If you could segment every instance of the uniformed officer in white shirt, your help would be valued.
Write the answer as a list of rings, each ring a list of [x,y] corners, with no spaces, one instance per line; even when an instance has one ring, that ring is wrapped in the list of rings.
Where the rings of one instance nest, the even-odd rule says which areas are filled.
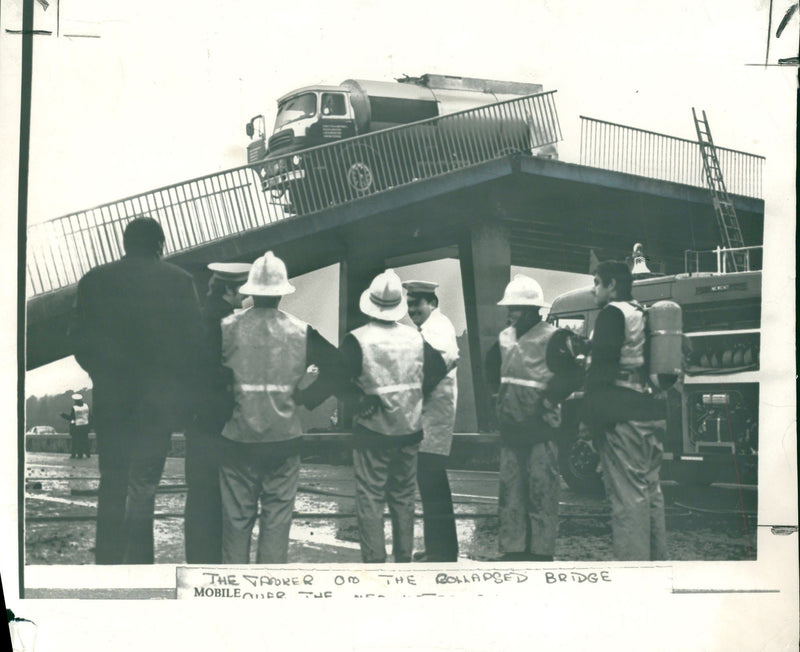
[[[89,428],[90,430],[90,411],[88,406],[83,400],[83,395],[76,393],[71,396],[73,401],[73,405],[69,413],[62,413],[61,416],[70,422],[71,449],[71,458],[81,458],[85,455],[86,459],[90,457]]]
[[[422,418],[423,436],[419,451],[417,477],[423,511],[425,550],[414,554],[414,560],[421,562],[456,562],[458,555],[458,546],[451,493],[446,467],[451,448],[455,419],[457,396],[456,367],[459,355],[455,330],[451,322],[438,308],[437,283],[428,281],[409,281],[402,284],[407,292],[408,313],[411,320],[417,327],[427,343],[440,353],[446,364],[447,374],[424,401]]]

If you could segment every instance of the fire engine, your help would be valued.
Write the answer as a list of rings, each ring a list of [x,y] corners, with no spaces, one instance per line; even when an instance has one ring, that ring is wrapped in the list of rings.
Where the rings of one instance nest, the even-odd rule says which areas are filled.
[[[683,316],[684,350],[684,376],[666,394],[667,416],[662,477],[686,484],[708,484],[719,481],[754,483],[757,478],[760,326],[761,312],[761,247],[742,247],[735,250],[719,248],[703,252],[687,251],[685,273],[664,276],[648,274],[649,278],[634,278],[633,297],[645,307],[662,300],[671,300],[681,306]],[[577,392],[564,402],[559,447],[559,463],[563,478],[575,490],[592,491],[600,488],[597,453],[589,439],[581,436],[581,392]],[[591,335],[599,310],[595,304],[591,288],[581,288],[555,298],[547,319],[558,327],[568,328],[587,338]],[[746,262],[741,271],[729,272],[725,262],[734,254]],[[714,271],[700,271],[706,264],[716,260]]]

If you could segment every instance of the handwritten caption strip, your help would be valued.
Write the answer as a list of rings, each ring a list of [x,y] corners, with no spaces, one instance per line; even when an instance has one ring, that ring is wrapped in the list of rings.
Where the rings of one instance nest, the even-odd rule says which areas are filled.
[[[445,597],[461,595],[493,596],[538,590],[542,587],[607,587],[614,590],[646,583],[651,589],[668,592],[671,586],[671,567],[634,568],[630,567],[537,569],[477,569],[429,570],[416,568],[412,570],[350,568],[346,569],[281,569],[214,567],[177,567],[177,599],[270,600],[357,598]]]

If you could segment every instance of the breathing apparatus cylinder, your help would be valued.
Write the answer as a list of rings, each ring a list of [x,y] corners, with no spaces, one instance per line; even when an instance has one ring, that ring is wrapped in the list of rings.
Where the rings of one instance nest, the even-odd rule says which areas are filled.
[[[656,389],[664,390],[674,385],[683,372],[682,329],[682,312],[680,306],[673,301],[663,300],[655,303],[647,309],[647,324],[649,347],[649,380]]]

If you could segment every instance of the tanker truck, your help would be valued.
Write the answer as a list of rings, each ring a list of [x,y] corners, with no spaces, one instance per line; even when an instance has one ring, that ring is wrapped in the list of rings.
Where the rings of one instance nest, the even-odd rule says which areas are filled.
[[[555,123],[546,111],[520,106],[510,101],[543,93],[543,86],[534,84],[426,74],[420,77],[405,77],[393,82],[347,79],[337,86],[323,85],[302,87],[280,97],[272,133],[267,139],[264,115],[254,116],[245,127],[251,141],[247,149],[248,164],[260,175],[262,187],[289,212],[306,213],[346,200],[513,152],[556,158],[555,138],[548,137]],[[388,130],[396,131],[380,139],[362,136]],[[338,141],[351,141],[340,147],[324,147]],[[477,113],[470,109],[495,105]]]

